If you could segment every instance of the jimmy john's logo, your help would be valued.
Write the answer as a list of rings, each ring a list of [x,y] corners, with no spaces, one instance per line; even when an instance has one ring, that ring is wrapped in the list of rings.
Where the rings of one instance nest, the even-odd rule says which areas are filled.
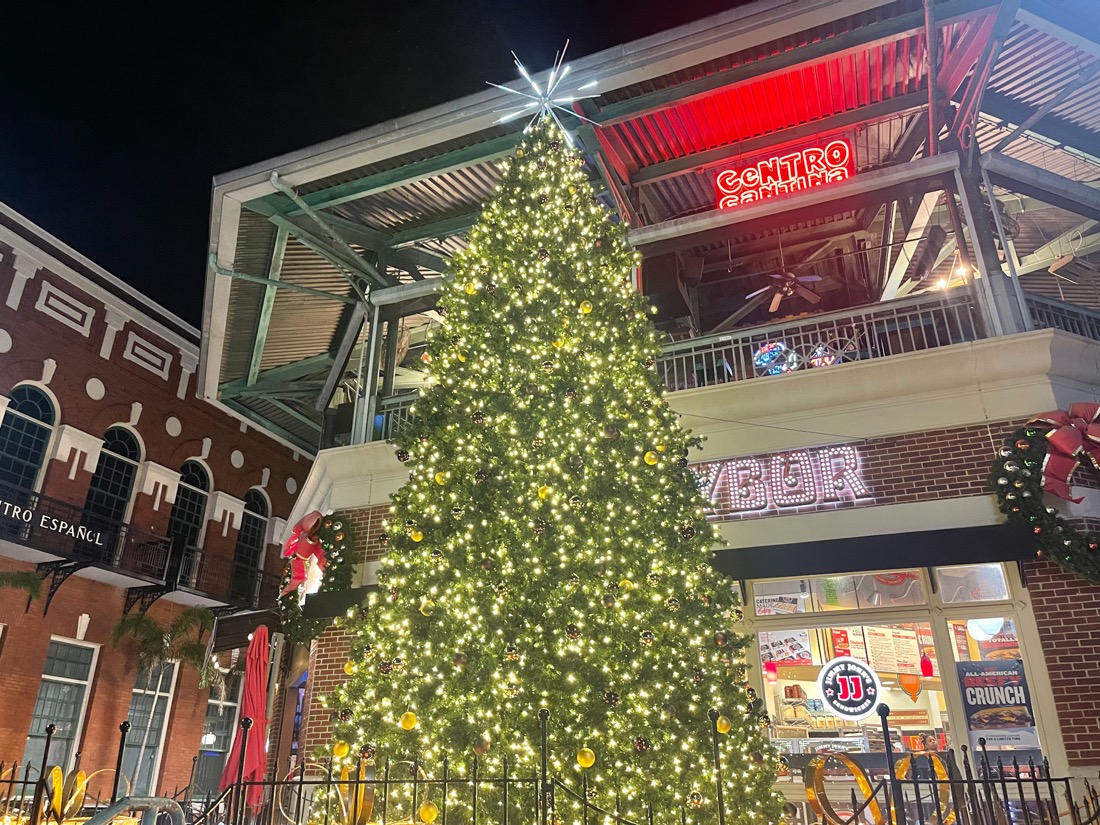
[[[876,673],[868,664],[851,657],[840,657],[827,662],[821,669],[818,680],[818,691],[825,707],[836,716],[845,720],[858,721],[873,715],[879,703],[882,689]]]

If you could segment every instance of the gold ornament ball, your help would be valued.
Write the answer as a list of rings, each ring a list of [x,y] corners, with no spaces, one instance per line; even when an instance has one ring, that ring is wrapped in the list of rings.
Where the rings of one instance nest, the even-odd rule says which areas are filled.
[[[537,493],[539,498],[545,500],[549,496],[551,492],[551,487],[544,485],[539,487]]]
[[[483,735],[476,739],[473,745],[473,749],[476,754],[483,756],[489,752],[490,748],[490,741],[488,737]]]
[[[656,450],[661,453],[665,452],[667,448],[664,444],[660,444],[656,446]]]
[[[401,728],[407,731],[414,729],[418,725],[418,720],[416,714],[410,711],[407,711],[402,714],[399,721]]]
[[[465,283],[464,290],[467,294],[471,295],[475,293],[477,288],[475,284],[471,281]]]
[[[340,741],[334,742],[333,749],[333,755],[338,758],[346,757],[350,751],[350,745],[345,741]]]
[[[427,599],[422,602],[419,607],[419,612],[426,617],[431,615],[434,611],[435,607],[434,601]]]
[[[585,300],[580,303],[580,311],[584,314],[588,314],[592,312],[593,306],[592,302]]]
[[[557,337],[552,343],[555,348],[562,348],[565,343],[564,337]]]
[[[427,801],[422,804],[418,809],[418,813],[421,820],[426,823],[433,823],[437,818],[439,813],[439,809],[434,803]]]
[[[435,480],[438,485],[443,485],[446,483],[447,477],[445,472],[440,472],[435,475]]]
[[[688,802],[691,807],[697,809],[702,807],[703,803],[703,798],[701,794],[697,792],[692,792],[688,798]]]
[[[345,674],[349,676],[353,675],[356,671],[356,664],[352,661],[347,661],[343,667]]]
[[[627,592],[633,591],[635,587],[634,583],[629,579],[623,578],[619,583],[619,587],[622,591]]]
[[[595,754],[591,749],[584,747],[577,752],[577,761],[580,767],[587,769],[594,765],[596,758]]]
[[[654,465],[658,462],[659,458],[656,452],[652,451],[647,451],[644,456],[645,463],[651,466]]]
[[[410,538],[415,542],[421,542],[424,536],[422,532],[418,530],[412,530],[410,533]]]
[[[730,719],[724,715],[717,718],[716,723],[716,728],[719,733],[724,734],[728,734],[732,728],[732,723]]]

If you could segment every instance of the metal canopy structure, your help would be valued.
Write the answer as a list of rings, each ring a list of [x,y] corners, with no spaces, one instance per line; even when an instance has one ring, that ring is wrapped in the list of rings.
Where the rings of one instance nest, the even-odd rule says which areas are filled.
[[[1100,175],[1100,8],[1086,0],[761,0],[750,5],[571,63],[576,84],[595,83],[599,95],[577,112],[596,124],[568,122],[584,154],[588,173],[602,200],[626,223],[644,256],[642,285],[659,308],[658,321],[671,340],[772,320],[767,305],[747,308],[745,297],[765,286],[774,271],[814,272],[819,306],[793,299],[781,311],[807,312],[877,302],[952,286],[955,272],[984,274],[978,295],[1012,324],[1021,322],[1019,287],[1002,274],[1050,295],[1052,278],[1092,279],[1092,254],[1100,255],[1096,185]],[[505,93],[491,89],[440,107],[221,177],[215,181],[201,381],[205,392],[308,450],[368,436],[387,397],[418,386],[418,349],[435,317],[433,292],[500,177],[496,163],[514,149],[523,123],[498,124]],[[826,145],[839,140],[851,149],[844,180],[726,209],[717,205],[718,173]]]

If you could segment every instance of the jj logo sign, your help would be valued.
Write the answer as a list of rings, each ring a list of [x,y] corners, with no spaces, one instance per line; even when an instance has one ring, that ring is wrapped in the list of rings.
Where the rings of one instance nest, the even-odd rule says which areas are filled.
[[[851,657],[840,657],[827,662],[820,671],[818,682],[819,694],[828,711],[843,719],[857,721],[871,716],[875,711],[880,700],[881,686],[876,673],[868,664]]]

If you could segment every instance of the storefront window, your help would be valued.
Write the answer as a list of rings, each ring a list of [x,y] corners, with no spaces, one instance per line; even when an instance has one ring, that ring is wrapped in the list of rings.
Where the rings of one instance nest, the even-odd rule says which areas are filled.
[[[800,613],[814,613],[867,608],[908,606],[926,604],[926,599],[920,573],[914,570],[883,573],[804,578],[753,583],[755,616],[786,615]]]
[[[827,751],[862,755],[858,761],[869,773],[886,775],[886,745],[878,715],[857,722],[842,720],[828,710],[817,684],[822,665],[839,656],[853,657],[870,664],[880,678],[883,693],[879,700],[891,708],[889,720],[895,752],[945,749],[949,742],[948,714],[929,621],[890,624],[834,626],[804,630],[760,631],[757,636],[765,672],[765,700],[774,723],[774,743],[785,756],[796,780],[813,757]]]
[[[979,601],[995,601],[1008,599],[1008,588],[1002,564],[992,563],[936,568],[937,582],[944,602],[952,604]]]

